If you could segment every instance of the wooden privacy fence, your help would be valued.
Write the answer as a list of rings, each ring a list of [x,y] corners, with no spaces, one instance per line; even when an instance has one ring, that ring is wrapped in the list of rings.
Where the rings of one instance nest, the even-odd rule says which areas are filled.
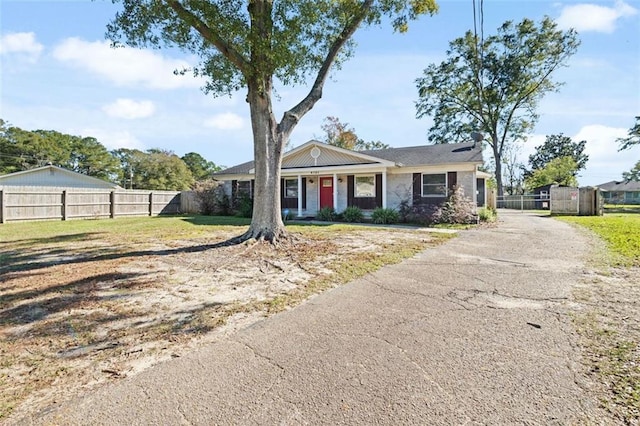
[[[579,188],[575,187],[551,187],[551,214],[560,215],[602,216],[604,211],[604,202],[602,194],[598,188],[588,187]]]
[[[150,216],[164,214],[177,214],[182,211],[180,192],[168,191],[152,191],[130,190],[125,191],[68,189],[35,188],[27,190],[9,188],[0,189],[0,223],[5,223],[9,221],[34,220],[60,220],[98,218],[111,218],[125,216]]]

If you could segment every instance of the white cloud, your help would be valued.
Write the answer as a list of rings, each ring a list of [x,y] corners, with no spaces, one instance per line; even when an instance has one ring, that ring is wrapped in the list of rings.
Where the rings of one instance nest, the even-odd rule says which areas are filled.
[[[629,152],[618,152],[619,145],[615,139],[627,136],[628,129],[610,127],[602,125],[588,125],[581,128],[577,134],[571,138],[575,141],[587,140],[585,151],[590,157],[589,163],[601,166],[614,166],[625,157],[629,156]]]
[[[223,114],[218,114],[205,120],[203,124],[207,127],[210,127],[221,130],[234,130],[241,129],[244,124],[243,118],[236,114],[232,113],[221,113]]]
[[[640,146],[622,152],[618,152],[619,144],[615,141],[619,138],[627,136],[628,129],[593,124],[583,126],[575,135],[568,135],[574,142],[587,141],[584,152],[589,156],[586,168],[579,172],[579,184],[583,186],[594,186],[614,180],[620,180],[623,172],[631,169],[640,156]],[[545,135],[530,135],[519,158],[524,165],[528,164],[528,156],[536,152],[535,148],[543,144],[546,139]]]
[[[113,103],[102,106],[102,110],[108,115],[115,118],[132,119],[144,118],[152,116],[155,111],[155,105],[150,101],[137,101],[130,99],[119,98]]]
[[[556,20],[560,28],[566,29],[573,28],[580,32],[586,32],[590,31],[606,33],[611,33],[615,30],[617,21],[621,18],[629,17],[637,14],[638,10],[621,0],[617,0],[613,7],[609,7],[593,4],[579,4],[567,6],[562,9],[560,15]]]
[[[15,53],[27,55],[31,61],[35,61],[38,57],[44,48],[42,44],[38,43],[33,32],[22,32],[18,33],[10,33],[0,36],[0,54],[6,54]]]
[[[191,67],[185,60],[168,58],[151,51],[126,47],[112,48],[109,42],[105,41],[88,42],[77,38],[67,38],[54,49],[53,56],[59,60],[101,76],[120,86],[141,86],[157,89],[196,88],[203,86],[203,80],[192,76],[188,73],[183,76],[174,74],[174,70],[180,70]]]
[[[128,131],[99,129],[95,128],[85,128],[78,132],[70,132],[73,134],[79,134],[94,137],[109,150],[112,150],[120,148],[137,149],[142,150],[146,149],[143,143]]]

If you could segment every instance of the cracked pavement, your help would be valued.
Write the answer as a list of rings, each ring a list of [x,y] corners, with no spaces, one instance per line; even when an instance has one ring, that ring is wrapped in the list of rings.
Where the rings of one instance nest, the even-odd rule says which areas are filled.
[[[23,422],[27,424],[160,424],[164,425],[255,424],[309,425],[316,424],[605,424],[614,423],[600,408],[584,370],[569,313],[580,306],[572,301],[571,289],[587,271],[583,261],[589,243],[570,226],[552,219],[519,212],[501,212],[499,226],[463,232],[460,236],[400,264],[391,266],[315,297],[299,307],[257,323],[217,343],[81,397]]]

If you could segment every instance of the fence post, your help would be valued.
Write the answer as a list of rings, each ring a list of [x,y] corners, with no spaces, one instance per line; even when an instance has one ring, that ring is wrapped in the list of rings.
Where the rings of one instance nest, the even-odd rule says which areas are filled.
[[[149,195],[149,216],[152,216],[153,214],[153,192],[150,192]]]
[[[62,220],[65,221],[67,220],[68,200],[67,202],[67,190],[63,190],[62,193]]]
[[[521,211],[525,210],[524,209],[524,195],[522,195],[520,196],[521,200]]]
[[[115,203],[115,191],[111,191],[110,194],[110,217],[111,219],[115,218],[115,210],[116,212]]]
[[[5,191],[1,190],[0,191],[0,223],[4,224],[6,221],[6,206]]]

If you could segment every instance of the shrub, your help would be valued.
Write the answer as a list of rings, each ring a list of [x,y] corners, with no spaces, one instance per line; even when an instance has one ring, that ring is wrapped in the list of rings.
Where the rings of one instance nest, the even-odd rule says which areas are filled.
[[[372,219],[373,223],[380,224],[390,224],[397,223],[400,219],[400,215],[396,210],[387,208],[376,208],[372,214]]]
[[[359,207],[355,206],[348,206],[342,214],[343,221],[348,222],[362,222],[364,218],[363,212]]]
[[[199,205],[199,213],[206,215],[229,215],[231,211],[230,199],[224,191],[223,187],[217,182],[213,180],[203,180],[195,183],[193,190],[196,199]]]
[[[247,218],[251,218],[253,211],[253,200],[246,194],[241,194],[237,201],[236,212],[236,216]]]
[[[336,215],[335,210],[331,207],[323,207],[318,211],[316,215],[316,219],[322,221],[333,221],[336,219]]]
[[[408,200],[403,200],[400,204],[398,212],[399,220],[405,223],[410,223],[425,226],[435,224],[434,215],[440,214],[440,210],[439,206],[433,204],[417,205],[410,205]]]
[[[434,214],[433,218],[435,223],[462,224],[476,223],[476,206],[472,200],[465,196],[462,187],[457,187],[444,204]]]
[[[288,209],[284,209],[282,212],[282,215],[283,221],[292,220],[294,217],[294,215],[292,211]]]
[[[495,222],[497,218],[497,214],[494,209],[490,208],[482,208],[478,210],[478,216],[480,221],[483,222]]]

